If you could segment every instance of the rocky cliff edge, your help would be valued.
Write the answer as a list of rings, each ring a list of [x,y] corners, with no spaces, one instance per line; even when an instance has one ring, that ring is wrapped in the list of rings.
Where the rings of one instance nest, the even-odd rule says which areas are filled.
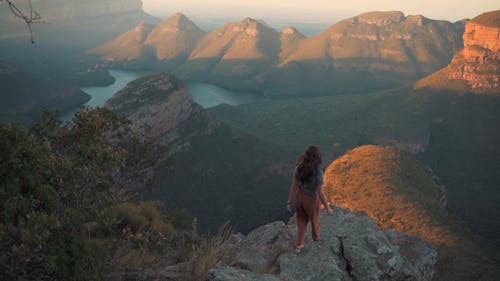
[[[417,82],[415,86],[416,89],[441,89],[463,92],[470,92],[478,94],[500,94],[500,10],[485,13],[473,19],[466,24],[463,37],[464,47],[460,52],[456,53],[453,59],[449,65],[443,69]]]
[[[238,280],[242,281],[253,280],[408,280],[432,280],[437,259],[437,253],[427,242],[418,237],[390,230],[382,231],[366,214],[358,212],[351,212],[335,206],[333,215],[321,214],[321,238],[319,242],[312,242],[308,231],[306,239],[306,246],[300,254],[294,253],[295,226],[291,223],[276,222],[265,225],[254,230],[247,235],[237,234],[232,236],[226,246],[227,253],[223,264],[211,270],[207,280],[215,281]]]

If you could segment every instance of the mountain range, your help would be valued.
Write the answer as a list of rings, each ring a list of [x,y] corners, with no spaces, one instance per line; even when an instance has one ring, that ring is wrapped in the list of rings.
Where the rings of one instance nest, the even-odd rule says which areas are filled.
[[[88,52],[99,56],[109,65],[125,67],[129,66],[170,70],[184,78],[207,81],[235,89],[255,90],[271,95],[295,95],[306,92],[309,96],[343,91],[349,92],[406,85],[445,66],[462,44],[463,22],[453,23],[428,19],[422,16],[405,16],[400,12],[370,12],[339,22],[317,35],[307,38],[291,26],[280,33],[263,22],[249,18],[226,24],[206,34],[182,14],[176,14],[162,23],[154,30],[137,27],[99,47],[93,49]],[[130,53],[126,56],[121,46],[134,46]],[[139,55],[152,49],[152,56],[145,58]],[[167,51],[175,46],[176,50]],[[136,38],[148,38],[142,41]]]

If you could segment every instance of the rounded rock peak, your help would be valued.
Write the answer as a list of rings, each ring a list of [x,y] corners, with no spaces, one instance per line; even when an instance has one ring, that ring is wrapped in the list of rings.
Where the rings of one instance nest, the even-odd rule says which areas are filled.
[[[144,29],[151,28],[154,26],[150,24],[145,22],[142,22],[140,23],[135,27],[135,31],[143,31]]]
[[[245,18],[240,21],[241,24],[244,24],[257,23],[258,21],[252,18],[248,17]]]
[[[297,34],[299,33],[297,29],[294,27],[288,27],[284,29],[283,28],[282,33],[288,35]]]
[[[190,20],[183,14],[179,12],[174,14],[165,20],[164,23],[167,24],[175,26],[181,26],[186,24],[190,22]]]

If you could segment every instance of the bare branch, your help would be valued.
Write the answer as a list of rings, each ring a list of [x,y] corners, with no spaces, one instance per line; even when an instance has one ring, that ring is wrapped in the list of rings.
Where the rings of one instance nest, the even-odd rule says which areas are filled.
[[[15,5],[12,1],[13,0],[0,0],[0,3],[4,1],[8,4],[9,8],[13,15],[17,17],[22,19],[26,24],[28,28],[30,35],[30,40],[33,45],[35,43],[32,30],[32,24],[37,22],[41,20],[41,17],[38,12],[34,11],[33,7],[32,6],[31,0],[27,0],[29,8],[29,12],[25,13]]]

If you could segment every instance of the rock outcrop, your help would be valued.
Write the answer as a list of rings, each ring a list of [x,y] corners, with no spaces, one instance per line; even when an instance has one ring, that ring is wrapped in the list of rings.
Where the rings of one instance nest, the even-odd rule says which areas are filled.
[[[249,280],[286,280],[290,281],[319,280],[432,280],[434,270],[437,260],[437,252],[426,242],[420,238],[402,233],[398,233],[391,230],[385,231],[379,229],[374,221],[364,214],[349,211],[335,207],[332,217],[322,213],[321,220],[321,240],[313,243],[308,236],[306,240],[306,246],[299,255],[293,251],[294,245],[295,229],[293,225],[287,226],[282,222],[271,223],[258,228],[246,235],[234,235],[227,245],[227,259],[225,264],[209,271],[209,281]]]
[[[364,211],[380,225],[385,228],[389,228],[421,236],[434,243],[446,244],[457,238],[445,227],[447,214],[445,209],[442,205],[443,189],[434,175],[430,173],[428,168],[416,160],[413,156],[400,152],[395,147],[387,146],[364,145],[351,150],[338,158],[327,167],[325,173],[325,195],[329,201],[351,210]]]
[[[463,36],[464,49],[457,53],[449,65],[443,69],[427,77],[416,83],[415,88],[420,89],[448,90],[462,92],[470,92],[480,94],[500,94],[500,23],[500,10],[483,14],[467,22]]]
[[[178,125],[189,118],[195,106],[191,95],[182,81],[170,74],[164,73],[160,73],[143,77],[127,84],[127,86],[118,92],[110,99],[105,103],[104,107],[108,108],[120,116],[131,120],[131,128],[137,133],[149,139],[156,139],[160,137],[164,137],[168,132],[178,127]]]
[[[439,261],[434,280],[488,280],[493,275],[492,256],[487,255],[479,242],[465,229],[463,223],[448,215],[444,205],[447,199],[444,187],[439,184],[439,180],[436,175],[413,156],[400,152],[395,147],[387,147],[367,145],[349,151],[329,165],[325,172],[325,181],[324,190],[327,200],[349,210],[366,212],[382,229],[392,229],[421,237],[431,243],[436,249],[439,255]]]

